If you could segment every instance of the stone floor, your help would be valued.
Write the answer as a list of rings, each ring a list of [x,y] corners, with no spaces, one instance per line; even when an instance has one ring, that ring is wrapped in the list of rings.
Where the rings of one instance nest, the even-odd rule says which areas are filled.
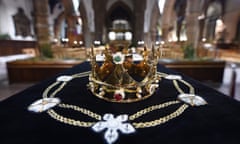
[[[13,84],[9,85],[7,80],[3,80],[1,81],[0,82],[0,101],[1,101],[15,94],[16,94],[21,91],[35,84],[31,83],[27,83]]]

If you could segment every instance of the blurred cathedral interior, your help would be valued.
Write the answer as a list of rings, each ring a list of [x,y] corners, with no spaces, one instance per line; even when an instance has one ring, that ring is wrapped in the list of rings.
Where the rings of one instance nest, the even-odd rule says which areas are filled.
[[[62,71],[81,63],[89,58],[89,50],[92,46],[97,53],[101,53],[101,50],[116,43],[122,43],[130,49],[135,50],[140,46],[154,47],[158,48],[159,53],[159,63],[175,70],[181,72],[214,88],[228,95],[240,100],[240,58],[240,0],[0,0],[0,101],[11,95],[25,88],[50,77]]]

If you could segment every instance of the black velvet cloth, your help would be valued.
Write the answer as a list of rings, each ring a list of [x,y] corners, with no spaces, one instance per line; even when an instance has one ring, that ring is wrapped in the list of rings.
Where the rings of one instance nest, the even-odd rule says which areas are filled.
[[[190,83],[195,89],[195,93],[205,99],[209,104],[197,107],[189,107],[179,116],[165,123],[155,127],[136,129],[136,132],[128,135],[119,133],[119,138],[114,144],[240,144],[240,103],[186,76],[182,75],[184,80]],[[42,98],[43,91],[51,84],[56,81],[56,78],[61,75],[70,75],[90,70],[90,66],[87,61],[59,74],[52,78],[35,85],[5,100],[0,103],[0,144],[106,144],[104,137],[104,131],[97,133],[90,128],[77,127],[59,122],[49,116],[46,112],[40,113],[31,112],[27,110],[28,106],[35,101]],[[89,90],[87,90],[88,77],[77,78],[69,82],[59,94],[55,97],[59,97],[63,103],[75,105],[89,110],[103,116],[106,113],[111,113],[115,116],[122,114],[133,114],[147,107],[176,99],[178,92],[174,87],[172,81],[161,79],[159,88],[155,94],[148,99],[138,102],[127,104],[110,103],[93,96]],[[166,108],[149,113],[136,120],[141,121],[148,121],[153,120],[174,112],[182,103],[173,105]],[[68,110],[58,107],[52,108],[61,115],[78,120],[96,122],[96,120],[73,110]],[[170,70],[158,64],[158,71],[173,74],[181,74]],[[188,87],[181,85],[185,92],[188,92]]]

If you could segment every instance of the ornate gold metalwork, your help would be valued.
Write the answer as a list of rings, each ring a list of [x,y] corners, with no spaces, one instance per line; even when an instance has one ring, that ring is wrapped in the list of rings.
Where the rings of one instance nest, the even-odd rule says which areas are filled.
[[[91,73],[89,76],[89,88],[94,95],[100,98],[111,102],[115,102],[126,103],[139,101],[147,98],[151,96],[155,91],[158,87],[158,83],[160,79],[157,75],[157,71],[156,67],[158,59],[157,54],[155,54],[155,48],[149,49],[145,48],[139,53],[133,53],[126,47],[115,47],[112,44],[113,48],[106,47],[103,53],[106,58],[101,62],[97,62],[96,58],[96,54],[94,54],[94,47],[91,48],[91,62],[92,68]],[[134,54],[142,58],[136,61],[134,58]]]

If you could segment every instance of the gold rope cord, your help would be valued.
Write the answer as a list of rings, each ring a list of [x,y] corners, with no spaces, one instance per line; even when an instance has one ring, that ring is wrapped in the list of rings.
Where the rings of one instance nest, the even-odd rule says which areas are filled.
[[[129,120],[131,121],[133,126],[136,128],[144,128],[157,126],[164,123],[168,122],[168,121],[177,117],[183,113],[189,106],[186,104],[182,104],[178,109],[171,113],[165,116],[159,118],[155,120],[144,122],[134,122],[134,120],[140,117],[156,110],[162,109],[175,104],[179,104],[181,102],[177,100],[173,100],[175,101],[170,101],[160,104],[148,107],[141,110],[129,116]],[[51,109],[47,111],[48,115],[54,119],[60,122],[71,125],[82,127],[90,127],[92,126],[98,121],[102,120],[102,116],[89,110],[78,106],[61,103],[58,106],[58,107],[67,109],[71,109],[77,111],[90,117],[96,119],[96,122],[89,122],[82,121],[76,120],[62,116],[52,109]],[[67,83],[68,82],[60,82],[58,81],[54,83],[47,87],[43,93],[43,98],[47,98],[50,91],[52,89],[58,85],[61,84],[56,90],[51,93],[49,97],[54,97],[58,94],[57,93],[61,91]],[[173,84],[179,93],[184,93],[184,92],[180,87],[178,83],[178,81],[184,84],[188,87],[191,94],[194,94],[194,88],[187,82],[183,80],[173,80]],[[88,71],[89,72],[85,72],[72,75],[73,78],[80,78],[88,76],[91,73]],[[167,76],[167,74],[158,72],[158,76],[163,77]]]

